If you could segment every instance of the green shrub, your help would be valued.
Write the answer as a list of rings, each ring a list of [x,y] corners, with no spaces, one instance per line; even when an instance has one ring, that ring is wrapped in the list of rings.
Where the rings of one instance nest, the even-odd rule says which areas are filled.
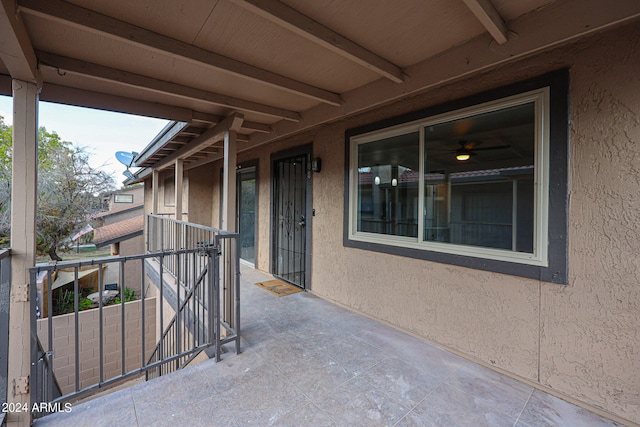
[[[124,295],[125,301],[123,302],[128,302],[136,300],[135,296],[135,292],[133,289],[125,287],[124,291]],[[121,299],[119,294],[115,299],[114,302],[116,304],[121,304]]]
[[[86,298],[85,298],[79,301],[79,310],[81,311],[89,309],[92,305],[93,303],[90,299]]]

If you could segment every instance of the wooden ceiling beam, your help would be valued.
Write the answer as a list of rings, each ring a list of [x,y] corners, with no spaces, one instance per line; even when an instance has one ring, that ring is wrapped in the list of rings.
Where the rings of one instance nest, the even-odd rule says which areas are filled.
[[[270,135],[252,134],[249,143],[242,146],[241,150],[248,150],[272,141],[277,138],[283,138],[323,124],[378,107],[491,69],[495,67],[516,61],[539,52],[570,42],[613,26],[640,19],[640,2],[636,0],[617,0],[614,8],[604,0],[556,0],[554,3],[509,22],[509,29],[519,35],[497,49],[487,49],[487,36],[482,35],[425,60],[406,69],[408,77],[403,84],[399,85],[381,79],[343,94],[350,101],[339,111],[319,105],[303,113],[303,122],[295,123],[281,121],[272,125],[273,131]]]
[[[37,67],[37,60],[30,40],[25,27],[16,8],[15,0],[0,0],[0,59],[9,72],[12,78],[35,83],[39,83],[39,75]]]
[[[157,163],[153,165],[153,169],[163,169],[172,164],[176,160],[181,159],[185,159],[204,148],[208,147],[219,139],[228,131],[237,131],[241,126],[244,119],[244,115],[240,113],[233,113],[213,127],[205,132],[201,135]]]
[[[206,91],[121,70],[40,51],[36,52],[41,66],[52,68],[60,72],[67,72],[139,88],[189,99],[197,99],[214,105],[223,106],[235,110],[249,111],[293,121],[301,120],[299,113],[267,105]]]
[[[507,28],[504,21],[490,0],[463,0],[466,5],[480,22],[496,41],[499,44],[505,44],[508,40]]]
[[[405,77],[401,68],[320,23],[277,0],[231,0],[236,4],[288,30],[368,69],[397,83],[402,83]]]
[[[219,122],[224,119],[224,117],[217,115],[206,113],[196,112],[194,110],[192,120],[193,122],[209,124],[215,124]],[[251,130],[256,132],[265,133],[270,133],[272,129],[270,125],[245,120],[242,124],[243,129]]]
[[[316,87],[233,59],[128,23],[61,0],[19,0],[18,4],[21,11],[41,17],[71,24],[91,32],[104,35],[149,49],[174,58],[179,57],[195,63],[211,67],[245,79],[249,79],[334,106],[339,106],[344,103],[339,94]]]
[[[191,120],[192,114],[191,109],[114,95],[48,83],[44,83],[40,95],[40,100],[55,103],[83,107],[163,119],[187,122]]]
[[[190,122],[214,124],[224,119],[224,117],[192,110],[188,108],[181,107],[98,92],[48,83],[44,83],[39,97],[41,101],[102,110],[182,122]],[[12,96],[11,85],[12,76],[0,74],[0,95]],[[267,133],[272,128],[268,125],[248,121],[244,121],[242,128],[252,130],[254,126],[265,129],[263,133]],[[185,142],[181,138],[175,137],[174,142]],[[211,118],[216,118],[213,122]]]

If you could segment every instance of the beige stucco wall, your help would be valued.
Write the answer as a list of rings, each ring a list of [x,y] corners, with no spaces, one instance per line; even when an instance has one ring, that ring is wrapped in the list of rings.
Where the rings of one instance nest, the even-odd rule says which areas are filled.
[[[315,139],[315,154],[323,158],[323,173],[314,177],[314,236],[314,256],[312,285],[314,292],[477,359],[639,424],[640,420],[640,265],[640,201],[640,25],[637,24],[497,70],[471,80],[434,91],[423,97],[369,114],[340,126],[328,128]],[[565,286],[342,247],[342,192],[344,160],[343,141],[345,129],[496,86],[505,84],[565,66],[570,66],[570,175],[569,286]]]
[[[97,384],[100,378],[100,339],[99,328],[100,320],[98,308],[79,312],[79,361],[75,360],[75,330],[73,313],[53,317],[54,356],[53,361],[54,371],[63,395],[75,391],[75,368],[79,365],[80,389]],[[122,359],[121,328],[121,305],[103,307],[103,369],[104,381],[121,374]],[[142,309],[141,300],[125,303],[125,371],[132,370],[141,367],[142,341]],[[145,327],[144,336],[146,357],[149,357],[156,343],[156,328],[155,324],[156,298],[147,298],[145,302]],[[37,323],[37,333],[45,349],[48,348],[48,319],[39,319]]]
[[[616,33],[616,37],[600,37],[594,40],[593,48],[575,51],[577,58],[572,68],[571,99],[570,155],[572,163],[570,179],[570,285],[560,288],[545,284],[541,285],[540,382],[553,388],[625,416],[636,423],[640,423],[640,89],[640,25],[634,25]]]
[[[187,200],[188,214],[189,221],[194,223],[211,226],[213,202],[212,197],[212,189],[214,178],[219,171],[218,169],[214,168],[212,164],[205,164],[205,165],[186,171],[189,177],[188,194]]]
[[[271,153],[313,141],[314,157],[322,157],[322,172],[313,175],[313,205],[317,215],[309,220],[313,233],[311,290],[318,295],[384,321],[473,359],[630,421],[640,423],[640,174],[640,23],[621,28],[453,83],[418,96],[238,155],[239,162],[258,158],[258,249],[256,268],[269,271]],[[523,80],[562,68],[570,68],[570,151],[569,284],[565,286],[512,276],[343,247],[344,130]],[[216,222],[219,199],[219,162],[213,165],[212,216]]]

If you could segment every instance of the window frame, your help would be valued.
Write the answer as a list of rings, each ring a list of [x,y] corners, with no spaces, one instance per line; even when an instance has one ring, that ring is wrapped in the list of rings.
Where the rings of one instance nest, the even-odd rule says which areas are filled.
[[[134,198],[133,194],[115,194],[114,197],[114,203],[124,203],[131,204],[134,202]]]
[[[345,136],[345,185],[344,246],[374,251],[526,277],[557,283],[567,284],[568,143],[568,71],[560,70],[537,78],[423,110],[346,131]],[[419,180],[418,238],[377,234],[357,231],[358,175],[358,147],[362,144],[418,130],[420,134],[419,154],[420,158],[420,171],[424,171],[425,155],[424,127],[524,104],[534,101],[536,138],[534,169],[535,194],[533,254],[528,253],[466,245],[428,241],[423,240],[424,221],[425,183],[424,179]]]

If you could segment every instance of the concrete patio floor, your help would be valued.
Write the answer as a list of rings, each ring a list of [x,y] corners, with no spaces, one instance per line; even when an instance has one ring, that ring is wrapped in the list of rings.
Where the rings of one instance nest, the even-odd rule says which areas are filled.
[[[359,315],[304,292],[282,297],[274,296],[252,284],[272,278],[253,269],[242,267],[242,354],[226,353],[218,364],[211,360],[178,372],[73,406],[71,412],[52,414],[36,421],[35,426],[177,426],[267,426],[508,426],[525,427],[548,426],[613,426],[618,424],[410,336],[369,318]]]

